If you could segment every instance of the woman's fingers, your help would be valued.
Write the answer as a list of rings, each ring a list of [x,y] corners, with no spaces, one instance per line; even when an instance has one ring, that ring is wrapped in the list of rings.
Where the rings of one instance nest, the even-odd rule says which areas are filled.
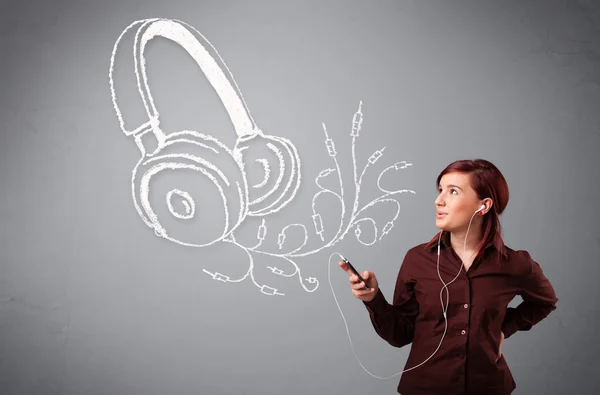
[[[339,264],[340,267],[349,274],[348,280],[351,287],[352,293],[355,297],[364,301],[371,300],[373,299],[373,294],[378,290],[377,281],[374,273],[368,271],[364,271],[361,275],[363,281],[356,275],[344,261],[340,261]],[[369,289],[365,289],[366,286]]]
[[[362,282],[356,282],[351,284],[352,289],[357,290],[364,290],[366,284]]]
[[[373,288],[369,288],[369,290],[365,290],[364,288],[360,289],[354,289],[353,292],[356,296],[363,296],[372,294],[376,290]]]

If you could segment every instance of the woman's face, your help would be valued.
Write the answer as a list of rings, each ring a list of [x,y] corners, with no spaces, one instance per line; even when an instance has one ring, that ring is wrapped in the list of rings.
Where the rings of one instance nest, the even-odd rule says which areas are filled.
[[[436,212],[436,227],[442,230],[450,232],[462,231],[466,231],[473,215],[482,205],[483,201],[478,199],[477,195],[470,185],[470,175],[463,173],[454,172],[446,174],[442,177],[438,186],[438,195],[435,200]],[[487,212],[488,208],[478,213]],[[472,222],[475,222],[475,217]]]

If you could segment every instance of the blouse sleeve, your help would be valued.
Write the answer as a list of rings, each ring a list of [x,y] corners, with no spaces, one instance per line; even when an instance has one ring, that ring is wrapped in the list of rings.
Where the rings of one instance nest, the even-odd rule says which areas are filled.
[[[502,326],[502,330],[506,339],[518,331],[528,331],[535,325],[548,316],[551,312],[555,310],[558,299],[550,282],[545,276],[542,269],[538,263],[532,259],[528,253],[524,251],[528,265],[528,272],[523,278],[520,295],[523,300],[516,308],[508,307]]]
[[[395,347],[402,347],[412,342],[414,334],[414,326],[418,311],[418,304],[415,298],[414,289],[414,282],[411,278],[410,273],[410,263],[409,254],[407,254],[402,263],[397,277],[392,304],[388,303],[380,288],[372,300],[368,302],[363,302],[369,313],[370,319],[377,334],[391,345]]]

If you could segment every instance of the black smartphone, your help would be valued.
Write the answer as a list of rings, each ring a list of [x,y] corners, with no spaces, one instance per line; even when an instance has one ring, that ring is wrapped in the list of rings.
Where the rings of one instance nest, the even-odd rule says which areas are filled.
[[[363,282],[365,290],[370,290],[367,285],[365,281],[359,273],[353,266],[350,262],[350,261],[345,258],[342,258],[343,261],[359,279],[362,283]]]

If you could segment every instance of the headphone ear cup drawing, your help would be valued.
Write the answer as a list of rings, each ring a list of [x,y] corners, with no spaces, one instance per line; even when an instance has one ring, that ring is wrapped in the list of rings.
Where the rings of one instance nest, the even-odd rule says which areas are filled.
[[[259,163],[262,168],[262,172],[252,173],[261,175],[250,182],[251,175],[245,174],[248,182],[248,201],[249,209],[248,216],[264,216],[278,211],[293,199],[301,182],[300,159],[295,147],[290,140],[281,137],[266,135],[260,130],[255,133],[238,138],[233,152],[240,157],[240,161],[245,166],[253,161]],[[267,147],[269,156],[265,159],[263,145]]]
[[[135,141],[142,155],[132,173],[132,193],[135,206],[142,219],[158,235],[180,244],[199,247],[210,245],[229,236],[247,216],[264,216],[278,211],[292,200],[300,185],[300,160],[295,147],[288,139],[264,134],[255,124],[233,77],[213,46],[197,30],[182,22],[168,19],[154,18],[134,22],[125,29],[115,43],[111,58],[109,77],[113,105],[123,133]],[[184,130],[166,134],[160,129],[160,116],[152,98],[145,69],[146,61],[144,55],[146,44],[156,37],[166,38],[178,44],[192,56],[218,95],[228,114],[237,135],[235,146],[231,149],[213,136],[195,131]],[[149,119],[136,128],[126,127],[117,99],[113,75],[118,47],[126,36],[133,39],[133,58],[135,75],[141,100]],[[189,173],[193,176],[184,178],[194,180],[200,174],[213,184],[224,205],[225,217],[224,225],[219,231],[213,223],[196,225],[198,221],[195,196],[180,185],[182,177],[174,176]],[[250,185],[245,171],[252,160],[257,161],[264,174]],[[172,218],[159,217],[157,210],[167,205]],[[262,159],[256,156],[266,148],[270,156]],[[227,161],[227,171],[222,170],[216,165]],[[154,140],[156,149],[150,148],[149,140]],[[226,198],[234,195],[235,199]]]

